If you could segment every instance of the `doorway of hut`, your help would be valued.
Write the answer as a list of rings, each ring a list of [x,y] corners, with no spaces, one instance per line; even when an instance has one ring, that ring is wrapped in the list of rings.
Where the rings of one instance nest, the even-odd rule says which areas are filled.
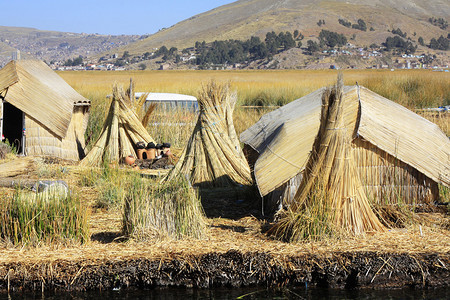
[[[8,141],[10,145],[13,145],[16,150],[18,154],[23,154],[23,144],[24,140],[23,135],[23,131],[24,115],[22,111],[14,106],[7,102],[3,102],[3,119],[2,134],[4,138]]]

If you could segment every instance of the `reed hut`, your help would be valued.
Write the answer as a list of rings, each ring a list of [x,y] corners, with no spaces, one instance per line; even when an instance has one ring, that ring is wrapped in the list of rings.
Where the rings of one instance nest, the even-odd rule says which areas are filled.
[[[48,156],[77,161],[83,157],[85,144],[84,135],[89,115],[90,101],[79,94],[43,62],[35,60],[19,60],[10,62],[0,70],[0,134],[11,143],[15,145],[19,152],[26,155]]]
[[[146,143],[155,142],[142,124],[134,110],[130,108],[132,104],[130,97],[126,95],[122,88],[115,85],[113,89],[113,96],[109,111],[101,133],[99,137],[87,155],[81,162],[81,166],[99,166],[103,163],[118,163],[123,161],[125,157],[131,155],[137,158],[136,145],[139,141]]]
[[[201,90],[198,100],[200,111],[196,125],[190,138],[179,160],[166,179],[169,180],[178,176],[186,177],[190,180],[191,184],[203,187],[223,187],[237,185],[252,185],[252,179],[249,166],[240,146],[239,140],[236,133],[233,122],[233,113],[237,98],[235,93],[231,93],[230,88],[228,84],[221,84],[211,81]]]
[[[356,172],[352,175],[348,173],[342,173],[342,181],[356,180],[360,181],[369,201],[373,204],[385,205],[396,204],[400,202],[407,204],[422,203],[431,203],[439,198],[438,184],[450,186],[450,139],[434,124],[405,108],[361,86],[342,86],[342,125],[348,138],[349,145],[344,159],[353,161]],[[241,134],[240,139],[245,145],[243,150],[249,153],[249,159],[260,194],[265,198],[266,210],[276,210],[290,205],[303,187],[305,171],[309,166],[315,143],[324,133],[320,131],[326,121],[322,114],[323,96],[327,89],[322,88],[263,116],[258,122]]]

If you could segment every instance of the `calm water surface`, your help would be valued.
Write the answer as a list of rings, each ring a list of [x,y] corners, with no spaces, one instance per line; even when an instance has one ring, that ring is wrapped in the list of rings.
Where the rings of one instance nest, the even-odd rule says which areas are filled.
[[[158,288],[150,290],[141,290],[129,289],[113,291],[75,293],[53,293],[49,292],[43,293],[25,294],[16,292],[9,295],[5,294],[0,294],[0,299],[40,299],[55,300],[78,299],[97,299],[108,300],[131,299],[147,300],[160,299],[164,300],[175,299],[189,300],[192,299],[215,299],[219,300],[238,299],[306,299],[310,300],[321,299],[386,299],[390,300],[399,299],[412,299],[410,300],[422,299],[445,300],[450,299],[450,290],[445,288],[424,290],[414,289],[382,290],[339,290],[312,288],[310,289],[300,289],[296,288],[288,289],[271,289],[269,290],[261,288],[219,288],[207,290],[203,289],[167,288]]]

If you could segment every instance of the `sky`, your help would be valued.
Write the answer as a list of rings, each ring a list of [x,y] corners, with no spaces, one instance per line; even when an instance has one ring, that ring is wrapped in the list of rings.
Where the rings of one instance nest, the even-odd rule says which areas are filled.
[[[235,2],[236,0],[127,0],[75,0],[71,1],[61,0],[0,0],[0,7],[1,13],[0,26],[28,27],[45,30],[79,33],[92,33],[118,35],[123,34],[136,34],[141,35],[155,33],[160,29],[169,27],[183,20],[198,14],[229,3]]]

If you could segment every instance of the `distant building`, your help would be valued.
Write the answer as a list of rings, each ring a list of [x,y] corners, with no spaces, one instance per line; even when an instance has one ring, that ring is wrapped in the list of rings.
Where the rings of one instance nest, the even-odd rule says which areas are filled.
[[[170,65],[168,64],[161,64],[159,68],[159,70],[168,70],[170,67]]]
[[[21,59],[20,50],[19,50],[12,52],[12,60],[19,60]]]

